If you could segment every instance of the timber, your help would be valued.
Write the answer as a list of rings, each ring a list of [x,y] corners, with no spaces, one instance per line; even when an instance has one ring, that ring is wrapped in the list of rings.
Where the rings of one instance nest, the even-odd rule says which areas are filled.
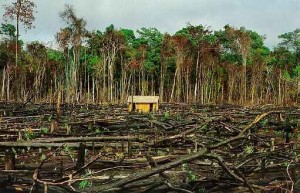
[[[150,114],[144,113],[127,112],[127,105],[104,107],[92,106],[86,107],[81,105],[69,106],[61,104],[60,115],[56,128],[51,134],[52,108],[46,105],[27,105],[22,109],[2,116],[0,127],[0,154],[6,155],[1,165],[6,172],[2,171],[3,178],[7,179],[11,177],[25,176],[44,190],[50,192],[56,187],[61,187],[81,191],[78,184],[82,182],[90,182],[94,185],[83,189],[87,192],[146,192],[173,191],[190,192],[203,187],[211,191],[224,189],[224,185],[230,191],[257,192],[271,186],[275,182],[280,182],[287,188],[291,189],[291,178],[294,183],[293,189],[298,191],[299,159],[296,155],[300,152],[299,143],[295,137],[298,129],[293,121],[299,119],[300,111],[296,108],[246,108],[235,106],[196,106],[175,103],[159,105],[165,110]],[[284,162],[289,163],[288,174]],[[285,141],[287,131],[289,135],[289,141]],[[257,178],[262,172],[265,176]],[[71,110],[74,116],[68,115]],[[287,124],[292,127],[286,129]],[[273,178],[268,178],[271,173]],[[9,154],[7,150],[13,150]],[[286,122],[289,117],[290,123]]]

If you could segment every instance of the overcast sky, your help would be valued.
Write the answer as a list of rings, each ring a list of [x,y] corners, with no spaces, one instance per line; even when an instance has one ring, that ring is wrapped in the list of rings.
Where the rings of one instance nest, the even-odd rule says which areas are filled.
[[[259,33],[267,36],[266,45],[271,48],[279,43],[278,35],[287,32],[300,28],[300,0],[33,0],[37,6],[36,20],[35,23],[36,28],[25,33],[23,29],[21,31],[21,39],[28,41],[38,40],[44,42],[54,42],[54,36],[64,24],[59,17],[58,13],[64,9],[64,4],[73,4],[75,9],[79,17],[83,17],[87,22],[87,30],[98,29],[102,31],[110,24],[114,24],[116,28],[129,28],[135,30],[144,27],[156,27],[162,32],[168,32],[172,34],[183,27],[189,22],[194,25],[202,24],[207,26],[211,26],[213,30],[218,30],[227,24],[237,27],[243,26]],[[0,23],[4,22],[2,16],[4,12],[3,7],[4,4],[11,4],[12,0],[0,0]]]

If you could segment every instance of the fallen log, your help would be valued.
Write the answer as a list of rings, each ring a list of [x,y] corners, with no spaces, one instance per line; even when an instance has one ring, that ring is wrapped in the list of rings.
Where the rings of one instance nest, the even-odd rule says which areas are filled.
[[[140,173],[133,174],[124,179],[115,182],[110,184],[105,185],[95,186],[85,189],[85,191],[90,192],[114,192],[119,191],[128,184],[147,178],[156,174],[158,174],[178,166],[184,163],[192,161],[197,159],[203,156],[207,153],[207,149],[203,148],[205,149],[202,149],[198,152],[194,154],[186,156],[184,156],[174,161],[167,164],[156,167],[151,170],[139,172]]]
[[[146,140],[133,136],[101,136],[97,137],[74,137],[56,138],[50,138],[44,139],[46,138],[36,139],[33,141],[31,142],[38,142],[49,143],[68,142],[90,142],[95,141],[93,142],[108,141],[127,141],[129,140],[133,142],[147,142]]]
[[[208,148],[202,148],[197,152],[191,155],[183,156],[180,158],[164,165],[159,166],[147,171],[143,171],[135,174],[133,174],[124,179],[108,184],[100,185],[85,189],[89,192],[113,192],[120,191],[124,188],[126,188],[126,185],[145,179],[156,174],[159,174],[165,171],[176,167],[184,163],[190,162],[200,158],[208,158],[217,159],[219,163],[223,170],[235,179],[241,183],[248,187],[250,192],[254,192],[252,185],[248,183],[248,181],[242,175],[241,177],[233,171],[228,168],[223,161],[221,157],[216,154],[209,153],[213,150],[231,143],[232,142],[246,138],[245,134],[251,127],[257,123],[262,119],[268,115],[272,113],[277,113],[277,111],[269,111],[271,112],[264,113],[258,116],[249,124],[242,129],[239,134],[226,140],[210,146]]]
[[[73,148],[78,148],[79,146],[79,141],[77,144],[76,142],[70,143],[59,143],[61,142],[53,143],[48,143],[33,141],[19,141],[15,142],[0,142],[0,149],[3,148],[12,148],[10,147],[19,148],[24,148],[28,147],[35,148],[56,148],[62,146],[62,145],[67,146]],[[102,142],[96,143],[91,143],[89,142],[85,144],[87,148],[95,148],[112,147],[116,147],[121,148],[123,144],[119,143],[100,143]],[[131,144],[135,147],[138,147],[138,145],[136,144]],[[126,146],[127,143],[128,142],[124,142]]]

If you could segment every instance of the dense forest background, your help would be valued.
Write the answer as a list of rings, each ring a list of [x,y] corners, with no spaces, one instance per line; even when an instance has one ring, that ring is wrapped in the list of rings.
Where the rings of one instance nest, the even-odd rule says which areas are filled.
[[[162,33],[155,28],[142,28],[135,32],[130,29],[117,29],[112,25],[108,26],[105,31],[86,31],[86,20],[77,16],[72,6],[68,5],[58,14],[67,25],[55,34],[59,49],[50,48],[37,41],[24,44],[19,35],[19,24],[29,29],[33,26],[35,4],[28,0],[18,0],[11,5],[6,5],[3,17],[6,22],[1,23],[0,60],[1,83],[0,97],[1,101],[11,101],[24,102],[28,101],[39,102],[86,103],[124,103],[129,95],[160,95],[160,102],[181,102],[203,104],[225,104],[223,103],[250,105],[271,103],[281,105],[295,104],[300,102],[300,29],[279,35],[281,43],[271,51],[263,42],[266,37],[243,27],[237,28],[227,24],[222,30],[214,31],[209,27],[201,25],[196,26],[188,24],[174,34]],[[16,21],[16,25],[12,25],[11,21]]]

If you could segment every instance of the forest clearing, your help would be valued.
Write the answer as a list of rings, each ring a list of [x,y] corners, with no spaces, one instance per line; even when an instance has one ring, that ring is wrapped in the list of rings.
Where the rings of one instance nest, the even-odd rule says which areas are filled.
[[[300,108],[276,108],[272,105],[250,108],[228,105],[219,106],[211,105],[201,106],[181,104],[162,104],[158,113],[144,113],[128,112],[127,106],[117,105],[62,105],[58,115],[56,106],[47,104],[32,104],[13,110],[19,104],[1,103],[1,140],[0,144],[1,154],[1,184],[21,192],[29,192],[31,188],[35,192],[204,192],[298,192],[300,187],[300,167],[299,163],[300,149],[299,123],[300,113]]]
[[[67,0],[8,0],[1,0],[0,41],[0,193],[14,192],[39,193],[94,193],[98,192],[147,193],[163,192],[170,193],[245,193],[300,193],[300,28],[299,1],[240,1],[192,0],[188,3],[184,0],[121,1],[113,0],[80,0],[72,1],[73,5],[67,4]]]

